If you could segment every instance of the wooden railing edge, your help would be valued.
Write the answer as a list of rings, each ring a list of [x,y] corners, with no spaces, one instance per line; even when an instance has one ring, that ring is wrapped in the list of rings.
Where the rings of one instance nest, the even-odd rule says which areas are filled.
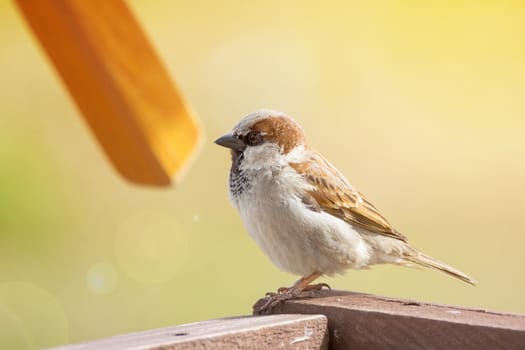
[[[258,316],[241,316],[210,320],[115,336],[99,340],[76,344],[57,347],[49,350],[108,350],[137,349],[145,350],[190,349],[229,349],[233,350],[248,349],[301,349],[324,350],[328,349],[328,341],[327,318],[322,315],[298,315],[282,314],[280,315]]]
[[[247,316],[217,319],[122,335],[84,343],[59,347],[53,350],[79,350],[106,349],[110,350],[133,349],[277,349],[435,349],[525,349],[525,315],[499,312],[385,297],[341,291],[318,291],[315,297],[288,301],[278,306],[268,316]]]
[[[330,337],[330,349],[498,349],[525,349],[525,315],[516,314],[448,305],[443,305],[411,300],[398,299],[366,294],[342,291],[319,291],[315,298],[289,301],[276,307],[271,313],[324,314],[328,319],[328,326]]]

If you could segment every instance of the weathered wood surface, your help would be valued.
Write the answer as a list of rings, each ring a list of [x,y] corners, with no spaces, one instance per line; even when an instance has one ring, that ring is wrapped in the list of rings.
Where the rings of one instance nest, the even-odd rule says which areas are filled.
[[[131,349],[329,349],[509,349],[525,349],[525,315],[514,314],[388,298],[364,294],[338,291],[321,291],[315,293],[315,298],[288,301],[271,310],[275,315],[219,319],[125,335],[74,345],[57,348],[54,350],[77,350],[106,349],[110,350]],[[262,298],[258,303],[266,301]]]
[[[525,349],[525,315],[502,313],[451,306],[431,304],[414,301],[385,298],[371,295],[337,291],[320,291],[316,298],[288,301],[275,308],[271,313],[310,314],[322,314],[327,316],[330,339],[330,349],[476,349]]]
[[[56,348],[53,350],[119,350],[123,349],[146,350],[160,349],[165,350],[174,349],[178,350],[193,349],[225,349],[229,350],[246,349],[300,349],[323,350],[328,348],[327,318],[321,315],[272,315],[270,316],[230,318],[206,321],[183,325],[118,336],[96,341]]]

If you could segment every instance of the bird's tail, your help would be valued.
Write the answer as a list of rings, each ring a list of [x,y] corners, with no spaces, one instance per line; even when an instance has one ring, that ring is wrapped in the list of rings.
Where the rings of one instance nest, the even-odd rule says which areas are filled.
[[[407,261],[426,267],[438,270],[472,285],[476,285],[477,281],[471,278],[464,273],[444,263],[425,254],[415,250],[412,253],[404,257]]]

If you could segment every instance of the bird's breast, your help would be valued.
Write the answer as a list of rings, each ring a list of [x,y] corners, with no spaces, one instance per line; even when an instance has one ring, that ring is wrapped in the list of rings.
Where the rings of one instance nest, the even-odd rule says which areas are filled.
[[[368,256],[367,247],[358,233],[352,227],[341,220],[326,213],[312,211],[306,207],[301,198],[306,185],[303,179],[291,168],[284,168],[279,171],[268,169],[261,171],[255,176],[246,176],[247,182],[241,193],[231,190],[231,199],[234,205],[238,210],[249,233],[263,251],[272,261],[275,265],[284,270],[299,275],[305,275],[318,270],[329,275],[342,272],[349,267],[359,267]]]

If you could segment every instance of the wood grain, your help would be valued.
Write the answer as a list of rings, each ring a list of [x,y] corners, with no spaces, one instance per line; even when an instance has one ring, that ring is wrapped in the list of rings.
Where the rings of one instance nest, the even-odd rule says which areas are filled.
[[[323,315],[272,315],[270,316],[230,318],[206,321],[136,333],[118,336],[101,340],[56,348],[53,350],[93,350],[97,349],[111,350],[134,349],[148,350],[159,349],[167,350],[172,349],[182,350],[191,349],[226,349],[230,350],[251,349],[300,349],[323,350],[328,349],[327,320]]]
[[[335,291],[323,291],[316,293],[317,297],[309,299],[286,301],[271,312],[278,313],[322,314],[327,316],[330,338],[330,349],[525,349],[525,315],[520,315],[425,303],[417,301],[394,299],[363,294]]]
[[[163,186],[169,185],[180,173],[198,143],[199,129],[184,100],[167,73],[139,25],[125,3],[121,0],[16,0],[19,8],[56,68],[88,124],[117,171],[130,181],[136,183]]]

